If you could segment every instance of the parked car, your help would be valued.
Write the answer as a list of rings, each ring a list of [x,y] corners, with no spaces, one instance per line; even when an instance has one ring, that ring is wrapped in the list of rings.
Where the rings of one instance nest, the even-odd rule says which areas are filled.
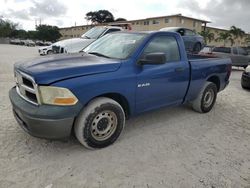
[[[250,46],[246,46],[248,47],[242,47],[248,54],[249,56],[250,54]]]
[[[11,39],[10,42],[10,44],[20,45],[21,44],[21,40],[19,39]]]
[[[168,27],[160,29],[160,31],[168,31],[177,32],[182,36],[185,46],[187,52],[196,53],[198,53],[205,45],[203,37],[195,32],[195,31],[185,28],[179,27]]]
[[[55,46],[59,45],[57,46],[62,45],[60,44],[64,42],[64,40],[60,41],[54,43],[49,46],[40,47],[38,50],[38,52],[41,56],[46,55],[54,54],[53,53],[53,49],[52,48],[53,44]]]
[[[41,47],[38,49],[38,53],[42,56],[43,55],[48,55],[53,54],[52,47],[52,45],[48,46]]]
[[[25,41],[27,40],[21,39],[20,41],[20,45],[25,45]]]
[[[242,88],[246,89],[250,89],[250,66],[248,66],[244,71],[242,74],[241,80],[241,84]]]
[[[214,47],[213,50],[212,54],[218,57],[226,57],[231,58],[232,62],[232,66],[242,67],[245,68],[249,65],[250,57],[249,58],[248,54],[243,48],[239,47]]]
[[[45,41],[44,44],[45,46],[49,46],[52,45],[52,42],[48,41]]]
[[[60,45],[56,44],[58,45],[53,44],[52,47],[54,53],[77,53],[79,52],[87,46],[99,38],[109,33],[114,32],[121,31],[123,30],[122,27],[110,26],[98,26],[91,29],[81,36],[81,38],[75,38],[63,40],[61,41]]]
[[[24,40],[24,45],[27,46],[35,46],[35,42],[31,40],[27,39],[29,40]]]
[[[43,41],[39,40],[38,40],[34,43],[38,46],[45,46]]]
[[[205,46],[198,54],[203,56],[212,57],[216,57],[216,55],[212,54],[213,48],[215,47],[211,46]]]
[[[203,113],[209,112],[215,104],[217,93],[223,90],[228,84],[231,71],[231,58],[201,58],[197,55],[187,57],[184,44],[180,35],[174,32],[161,32],[119,32],[106,35],[89,45],[82,53],[61,55],[38,59],[24,63],[15,64],[14,71],[16,78],[16,86],[10,90],[9,95],[13,108],[13,112],[18,122],[25,131],[34,136],[45,138],[64,138],[70,136],[73,130],[80,143],[89,148],[103,148],[113,143],[120,135],[124,127],[126,119],[144,112],[167,106],[175,106],[187,103],[191,103],[194,110]]]

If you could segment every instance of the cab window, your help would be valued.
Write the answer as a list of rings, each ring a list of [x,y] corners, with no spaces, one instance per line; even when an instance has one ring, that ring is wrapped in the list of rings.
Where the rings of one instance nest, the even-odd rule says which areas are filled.
[[[147,46],[144,50],[142,54],[142,58],[145,58],[146,55],[150,53],[159,53],[157,52],[165,53],[167,61],[167,62],[174,61],[179,61],[180,59],[179,49],[178,46],[177,42],[175,38],[170,36],[156,36],[149,42]]]

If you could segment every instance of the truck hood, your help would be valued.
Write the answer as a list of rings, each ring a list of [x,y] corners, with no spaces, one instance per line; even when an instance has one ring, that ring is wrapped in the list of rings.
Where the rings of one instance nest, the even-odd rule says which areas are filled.
[[[81,53],[77,54],[66,54],[50,56],[44,58],[40,58],[32,60],[25,62],[15,63],[15,70],[19,70],[33,77],[37,84],[48,85],[54,82],[75,77],[90,75],[115,71],[119,69],[121,63],[120,60],[106,58],[88,54],[86,53]]]

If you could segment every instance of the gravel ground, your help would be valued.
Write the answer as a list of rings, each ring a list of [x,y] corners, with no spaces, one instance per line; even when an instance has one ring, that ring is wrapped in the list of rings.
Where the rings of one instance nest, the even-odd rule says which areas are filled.
[[[19,187],[32,188],[36,187],[47,188],[63,187],[110,188],[114,187],[155,188],[178,187],[182,188],[195,187],[199,188],[250,187],[250,92],[242,89],[240,85],[241,70],[233,69],[230,85],[218,95],[216,106],[210,113],[200,114],[193,111],[188,107],[165,109],[147,113],[127,121],[124,133],[116,143],[104,149],[92,151],[86,149],[79,144],[74,137],[66,141],[52,141],[31,137],[20,128],[14,119],[8,97],[8,90],[14,85],[13,72],[13,63],[24,59],[38,56],[37,47],[25,47],[9,45],[0,45],[0,164],[0,187]]]

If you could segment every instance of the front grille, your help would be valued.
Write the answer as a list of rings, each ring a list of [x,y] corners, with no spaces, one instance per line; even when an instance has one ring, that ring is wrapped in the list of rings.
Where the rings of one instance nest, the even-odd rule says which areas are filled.
[[[24,99],[29,102],[33,104],[38,105],[39,101],[37,100],[39,99],[37,90],[37,86],[33,78],[26,74],[19,71],[15,71],[16,84],[16,88],[19,95]]]

